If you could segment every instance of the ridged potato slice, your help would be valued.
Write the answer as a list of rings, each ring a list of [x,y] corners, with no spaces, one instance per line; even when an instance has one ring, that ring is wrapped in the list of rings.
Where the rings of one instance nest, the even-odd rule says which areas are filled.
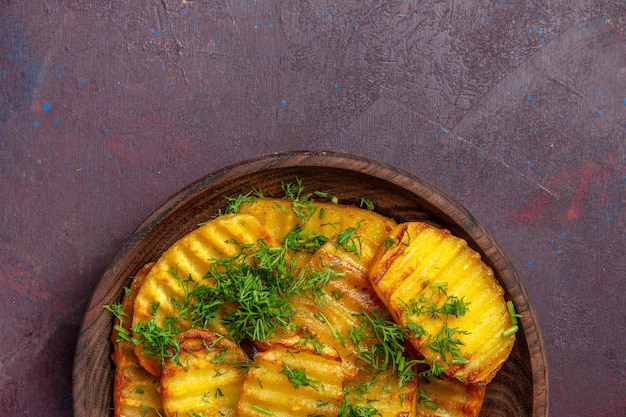
[[[490,268],[482,262],[479,254],[470,248],[464,240],[454,236],[449,231],[419,222],[410,222],[398,225],[390,235],[394,243],[380,250],[371,265],[369,277],[376,292],[397,321],[412,332],[411,342],[418,352],[426,358],[432,366],[440,368],[450,377],[455,377],[469,383],[488,383],[506,360],[512,349],[515,339],[515,335],[503,336],[503,332],[513,325],[504,297],[504,292]]]
[[[237,405],[235,417],[266,417],[270,415],[277,417],[336,416],[343,397],[343,374],[340,357],[336,352],[329,354],[319,354],[314,349],[300,344],[285,341],[273,343],[271,350],[258,353],[254,359],[256,366],[249,369]]]
[[[113,400],[113,417],[159,417],[163,411],[160,393],[158,392],[159,380],[145,370],[140,364],[134,352],[134,343],[119,337],[120,330],[130,335],[130,330],[132,318],[134,301],[139,288],[154,263],[150,263],[141,268],[135,275],[128,291],[123,298],[121,304],[122,317],[114,319],[114,324],[123,328],[114,327],[112,334],[113,350],[112,359],[115,366]]]
[[[371,287],[367,278],[368,267],[379,246],[375,241],[360,233],[355,233],[353,238],[358,239],[360,248],[358,252],[351,251],[337,245],[336,237],[332,238],[315,253],[308,264],[312,272],[323,271],[329,268],[344,275],[331,280],[324,286],[322,294],[316,299],[295,296],[292,301],[296,311],[291,323],[299,327],[306,329],[320,342],[337,350],[341,356],[346,380],[354,379],[359,369],[357,361],[359,350],[367,347],[354,345],[349,336],[351,329],[363,326],[361,313],[385,308]]]
[[[396,225],[394,221],[371,210],[328,202],[309,201],[305,203],[295,203],[289,199],[285,199],[265,197],[242,203],[238,212],[255,216],[261,224],[275,240],[282,243],[287,235],[297,226],[302,230],[321,234],[329,238],[349,228],[357,230],[379,244],[383,242],[392,228]],[[299,266],[306,264],[312,255],[313,251],[302,251],[293,255]]]
[[[179,357],[180,363],[170,359],[166,360],[161,377],[161,394],[164,410],[168,416],[233,416],[247,368],[250,364],[250,360],[242,349],[232,341],[211,331],[202,329],[193,329],[183,333],[179,337],[180,352]]]
[[[142,322],[148,322],[153,319],[157,326],[162,326],[165,319],[169,317],[176,317],[187,292],[192,290],[197,282],[201,281],[205,284],[212,284],[203,278],[216,258],[231,257],[242,251],[242,245],[256,245],[259,240],[263,240],[271,246],[276,244],[253,216],[244,214],[228,214],[216,218],[194,230],[176,242],[162,254],[144,281],[135,300],[133,319],[133,327]],[[155,376],[160,376],[162,362],[153,355],[144,352],[144,347],[141,343],[135,347],[135,351],[142,365]],[[180,318],[175,324],[179,332],[187,330],[191,324]],[[191,277],[193,281],[182,283]]]
[[[295,296],[290,299],[295,311],[289,329],[277,332],[272,340],[256,342],[262,350],[267,350],[274,341],[287,339],[298,340],[302,343],[314,346],[313,339],[323,345],[323,349],[330,348],[337,351],[341,357],[345,379],[354,379],[359,369],[357,362],[359,350],[366,346],[354,346],[349,336],[351,329],[362,326],[362,313],[385,308],[372,288],[367,277],[368,268],[379,246],[375,241],[356,231],[353,237],[359,241],[359,249],[358,253],[339,246],[335,236],[326,242],[313,254],[304,271],[308,271],[312,274],[321,273],[329,269],[342,276],[331,279],[315,297]]]
[[[484,398],[486,387],[475,384],[464,384],[455,379],[446,378],[442,379],[436,378],[431,378],[427,381],[420,381],[418,392],[417,409],[416,417],[477,417],[481,410]]]
[[[246,214],[254,216],[275,241],[282,243],[286,235],[298,225],[303,225],[302,219],[297,216],[292,208],[292,201],[287,199],[264,197],[260,197],[252,200],[243,202],[239,207],[237,212],[240,214]]]

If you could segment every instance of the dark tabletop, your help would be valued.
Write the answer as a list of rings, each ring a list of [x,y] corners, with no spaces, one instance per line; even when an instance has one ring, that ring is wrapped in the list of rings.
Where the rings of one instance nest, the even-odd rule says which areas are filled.
[[[0,406],[4,416],[72,416],[71,374],[76,337],[93,288],[124,241],[151,212],[180,188],[214,170],[258,155],[291,150],[327,150],[365,155],[397,166],[425,179],[463,204],[493,235],[513,261],[529,293],[543,331],[550,376],[550,416],[626,416],[625,234],[626,164],[626,5],[623,0],[547,1],[543,0],[355,1],[72,0],[6,1],[0,7]]]

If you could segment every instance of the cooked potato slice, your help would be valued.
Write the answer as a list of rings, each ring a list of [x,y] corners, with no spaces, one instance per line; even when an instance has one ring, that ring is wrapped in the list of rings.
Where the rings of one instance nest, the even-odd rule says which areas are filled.
[[[464,384],[455,379],[447,378],[442,379],[436,378],[431,378],[427,381],[420,381],[418,391],[417,410],[416,417],[477,417],[482,407],[486,387],[475,384]]]
[[[166,360],[161,377],[161,395],[164,409],[168,416],[187,416],[191,415],[218,416],[233,416],[240,390],[244,380],[245,371],[250,364],[249,359],[240,347],[233,342],[208,330],[200,329],[193,329],[179,335],[179,362],[171,359]]]
[[[114,388],[113,399],[114,417],[157,417],[163,415],[163,408],[160,394],[158,390],[159,386],[159,379],[148,372],[140,365],[133,350],[132,343],[124,341],[120,343],[120,347],[114,352],[114,362],[116,367],[114,379]]]
[[[143,280],[154,264],[150,263],[146,265],[137,272],[128,291],[122,299],[121,308],[122,313],[121,320],[117,317],[114,321],[115,326],[112,333],[113,350],[112,359],[115,365],[113,401],[113,417],[156,417],[162,415],[163,410],[160,395],[158,391],[159,380],[145,370],[140,364],[134,352],[134,344],[120,336],[120,331],[130,335],[130,330],[132,318],[134,301],[139,288]]]
[[[356,346],[350,339],[351,329],[363,327],[362,313],[371,311],[377,308],[385,308],[374,292],[367,278],[368,267],[379,246],[375,241],[360,233],[355,233],[352,237],[358,241],[359,251],[348,250],[337,244],[336,237],[332,238],[315,253],[309,263],[311,274],[331,269],[342,276],[330,280],[316,298],[294,297],[292,301],[296,312],[291,322],[300,328],[304,328],[320,342],[337,350],[341,357],[346,379],[354,379],[359,367],[357,362],[359,351],[368,347],[362,345]]]
[[[302,272],[311,274],[326,273],[330,268],[337,276],[331,279],[313,296],[293,296],[291,302],[295,311],[291,321],[292,325],[286,330],[277,332],[272,340],[260,341],[256,344],[264,351],[274,342],[287,339],[298,340],[302,343],[322,349],[330,347],[338,352],[341,357],[346,379],[354,379],[358,370],[357,358],[361,349],[368,349],[365,345],[355,346],[350,339],[351,329],[362,327],[362,313],[385,308],[372,288],[367,278],[368,267],[379,246],[375,241],[355,231],[353,238],[358,241],[359,251],[347,250],[338,244],[335,236],[318,249]]]
[[[303,345],[285,341],[273,343],[271,350],[257,353],[254,361],[256,366],[249,369],[241,391],[236,413],[236,417],[265,417],[269,415],[276,417],[291,417],[319,415],[326,416],[336,416],[343,397],[342,383],[343,375],[340,356],[335,352],[331,354],[319,354],[315,350]]]
[[[374,376],[370,373],[360,372],[355,380],[346,382],[344,386],[345,398],[343,406],[346,410],[350,408],[363,411],[358,415],[373,415],[383,417],[402,417],[413,416],[415,411],[415,397],[417,384],[415,379],[401,383],[397,376],[393,375],[390,371],[383,371]],[[371,414],[365,414],[367,410]]]
[[[261,224],[275,240],[282,243],[287,235],[297,226],[303,231],[321,234],[328,238],[346,230],[352,229],[357,230],[379,244],[383,243],[392,228],[396,225],[394,221],[373,211],[356,207],[326,202],[309,201],[305,203],[297,203],[289,199],[269,198],[259,198],[252,201],[243,203],[239,209],[239,213],[251,214],[257,218]],[[304,250],[293,255],[299,266],[303,265],[311,258],[312,252]]]
[[[256,198],[251,201],[243,202],[238,209],[238,213],[251,215],[255,217],[266,231],[270,234],[275,241],[282,243],[286,235],[298,225],[303,225],[302,219],[298,217],[292,209],[292,201],[285,199],[266,197],[268,198]]]
[[[449,231],[419,222],[412,222],[399,225],[390,233],[394,244],[380,250],[372,264],[369,276],[375,290],[399,323],[405,326],[412,332],[411,343],[430,363],[436,375],[440,369],[447,375],[463,380],[467,383],[488,383],[506,360],[513,346],[515,339],[514,335],[503,337],[503,333],[512,325],[502,289],[490,268],[481,261],[479,254],[470,248],[464,240],[454,236]]]
[[[313,230],[328,236],[334,236],[348,229],[355,229],[363,235],[368,237],[378,244],[382,244],[386,239],[389,233],[396,225],[394,221],[387,217],[370,210],[360,208],[353,206],[323,202],[315,203],[317,209],[315,213],[306,223],[303,228],[307,230]]]
[[[270,246],[276,244],[253,216],[241,214],[228,214],[214,219],[186,235],[171,246],[158,260],[144,281],[135,300],[133,319],[133,326],[154,320],[156,326],[162,326],[166,318],[176,317],[188,291],[192,290],[197,282],[207,283],[204,277],[214,259],[233,256],[242,251],[242,245],[256,245],[261,238]],[[135,351],[142,365],[155,376],[160,376],[162,363],[160,359],[144,351],[144,345],[136,345]],[[190,324],[180,317],[175,324],[179,332],[188,329]]]

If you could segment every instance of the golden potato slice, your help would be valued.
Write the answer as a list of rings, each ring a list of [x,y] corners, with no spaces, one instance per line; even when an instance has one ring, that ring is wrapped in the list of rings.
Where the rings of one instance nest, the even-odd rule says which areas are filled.
[[[256,245],[259,240],[263,240],[270,246],[276,244],[253,216],[242,214],[229,214],[218,217],[189,233],[172,245],[158,260],[144,281],[135,300],[133,319],[133,328],[140,323],[163,327],[165,320],[178,333],[188,329],[191,324],[180,314],[180,308],[184,304],[186,295],[199,282],[211,284],[210,280],[204,278],[215,259],[233,256],[242,251],[242,245]],[[153,352],[144,352],[144,344],[140,344],[135,347],[135,351],[142,365],[155,376],[160,376],[162,359],[155,356]]]
[[[391,371],[383,371],[373,376],[367,372],[360,372],[355,380],[344,383],[345,398],[342,405],[345,415],[362,415],[386,417],[402,417],[413,416],[415,411],[415,398],[417,383],[415,379],[401,383],[397,376],[393,375]],[[348,414],[351,409],[356,414]]]
[[[113,413],[114,417],[159,417],[163,415],[163,408],[160,394],[158,390],[159,386],[159,378],[152,375],[143,368],[139,363],[134,352],[132,343],[123,340],[114,354],[114,362],[116,367],[114,379],[113,408]]]
[[[481,261],[479,254],[470,248],[464,240],[454,236],[449,231],[419,222],[409,222],[397,226],[390,235],[394,243],[380,250],[371,266],[369,277],[377,293],[397,321],[411,331],[411,344],[430,362],[432,374],[437,375],[441,372],[469,383],[488,383],[506,360],[512,349],[515,339],[514,335],[502,335],[513,324],[503,296],[504,292],[490,268]]]
[[[286,235],[294,229],[297,225],[301,226],[303,224],[302,219],[297,216],[292,209],[292,201],[287,199],[271,198],[258,198],[244,202],[239,206],[238,213],[252,215],[256,218],[262,226],[272,237],[276,241],[282,243]]]
[[[156,417],[162,415],[163,411],[160,394],[158,390],[159,380],[145,370],[140,364],[134,352],[134,344],[124,337],[130,334],[130,330],[132,318],[134,301],[139,288],[147,274],[155,263],[151,263],[146,265],[137,272],[128,291],[124,296],[120,305],[122,314],[114,319],[114,328],[112,332],[113,351],[112,358],[115,366],[113,400],[113,417]]]
[[[370,210],[347,205],[342,205],[325,202],[317,202],[315,205],[317,209],[315,213],[305,224],[303,228],[307,230],[312,230],[323,234],[327,236],[335,236],[349,229],[356,229],[360,234],[368,237],[378,244],[382,244],[386,239],[390,231],[396,226],[396,222],[387,217]]]
[[[356,346],[349,337],[352,329],[362,327],[362,313],[385,308],[373,290],[367,278],[368,267],[379,246],[375,241],[357,231],[352,237],[358,241],[359,251],[347,250],[338,244],[336,237],[332,238],[314,254],[308,265],[312,274],[331,269],[342,276],[330,280],[316,298],[293,297],[292,302],[296,311],[292,323],[300,328],[305,329],[324,345],[334,348],[341,356],[346,379],[353,379],[358,371],[359,352],[367,346]]]
[[[284,341],[275,343],[270,350],[258,353],[254,359],[256,366],[249,369],[242,388],[235,416],[240,417],[266,417],[270,415],[277,417],[336,416],[343,397],[342,383],[343,375],[340,356],[335,352],[331,354],[320,354],[310,347]]]
[[[371,210],[328,202],[319,202],[315,201],[297,202],[287,199],[265,197],[242,203],[239,209],[239,213],[251,214],[257,218],[261,224],[276,241],[283,243],[287,235],[297,227],[301,230],[304,237],[307,233],[320,234],[328,238],[352,229],[357,230],[379,244],[383,243],[391,229],[396,225],[394,221]],[[293,255],[299,266],[306,264],[314,251],[303,249]]]
[[[475,384],[464,384],[455,379],[447,378],[442,379],[436,378],[431,378],[427,381],[420,381],[418,391],[417,410],[416,417],[477,417],[481,410],[484,398],[486,387]]]
[[[170,359],[166,360],[161,377],[161,394],[164,410],[168,416],[187,416],[191,415],[218,416],[233,416],[246,370],[250,364],[250,360],[239,346],[230,340],[211,331],[202,329],[193,329],[181,334],[178,339],[180,348],[179,358],[180,362]]]
[[[275,340],[300,340],[300,343],[314,346],[321,351],[330,347],[341,355],[345,379],[354,379],[358,370],[358,353],[367,346],[355,346],[350,339],[350,330],[362,326],[362,313],[385,308],[372,288],[367,277],[368,266],[379,248],[379,244],[356,231],[352,237],[358,241],[359,251],[347,250],[338,243],[336,237],[330,239],[316,251],[302,273],[307,274],[325,274],[331,269],[336,276],[312,295],[296,295],[290,299],[295,311],[288,329],[276,333],[272,340],[256,341],[261,350],[267,350]]]

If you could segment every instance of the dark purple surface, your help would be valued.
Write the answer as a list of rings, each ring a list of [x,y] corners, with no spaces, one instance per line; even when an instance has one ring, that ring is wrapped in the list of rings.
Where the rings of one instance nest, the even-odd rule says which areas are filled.
[[[518,268],[538,314],[549,359],[551,416],[626,416],[626,317],[624,312],[626,165],[626,5],[621,0],[556,2],[532,0],[398,2],[394,1],[106,1],[4,1],[0,6],[0,283],[0,407],[5,415],[72,416],[71,374],[74,346],[82,315],[93,288],[123,241],[150,212],[182,186],[226,164],[269,152],[306,149],[352,152],[396,165],[426,179],[465,205],[493,234]]]

